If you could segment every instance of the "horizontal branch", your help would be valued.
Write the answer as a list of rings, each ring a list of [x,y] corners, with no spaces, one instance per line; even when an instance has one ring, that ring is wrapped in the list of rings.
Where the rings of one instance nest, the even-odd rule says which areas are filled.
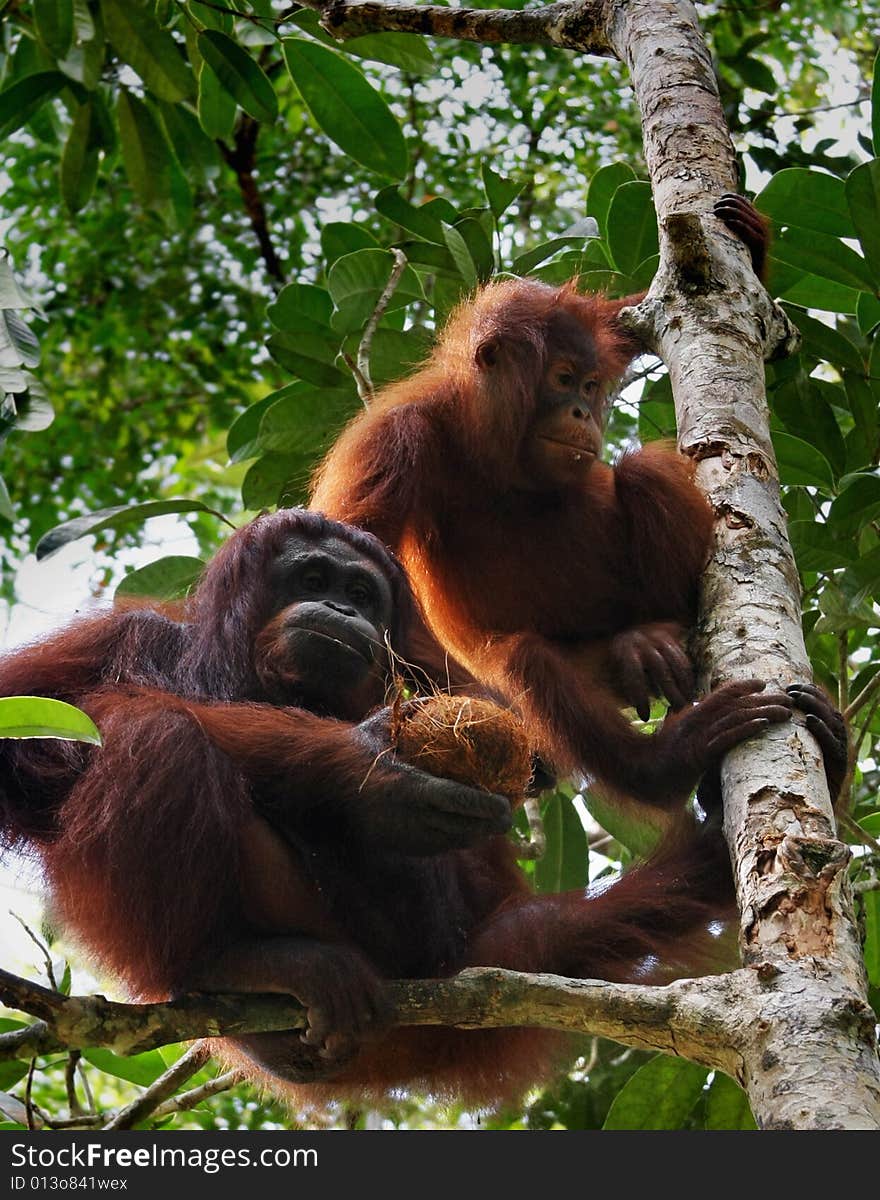
[[[446,1025],[469,1029],[527,1026],[607,1037],[624,1044],[682,1056],[736,1075],[739,1059],[729,1017],[754,990],[754,970],[680,981],[664,986],[631,985],[521,973],[494,968],[472,968],[451,979],[394,981],[388,984],[400,1025]],[[124,1056],[176,1042],[300,1028],[305,1024],[305,1010],[286,996],[242,994],[188,994],[166,1003],[126,1004],[111,1002],[102,996],[68,997],[48,992],[56,1000],[50,1017],[24,1029],[0,1034],[0,1060],[27,1058],[84,1046],[105,1046]],[[46,990],[0,970],[0,998],[9,1007],[31,1012],[35,987],[37,1016],[44,1017]]]
[[[603,4],[598,0],[563,0],[534,9],[519,11],[416,5],[385,4],[377,0],[303,0],[304,5],[321,14],[321,26],[336,39],[343,40],[378,31],[393,31],[473,41],[488,44],[544,44],[605,56],[612,55],[603,24]]]

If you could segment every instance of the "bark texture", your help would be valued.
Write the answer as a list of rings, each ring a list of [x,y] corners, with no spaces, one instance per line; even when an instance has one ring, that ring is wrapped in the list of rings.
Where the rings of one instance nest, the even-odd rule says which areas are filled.
[[[715,552],[705,577],[701,628],[707,684],[756,676],[783,686],[812,677],[801,632],[799,583],[781,505],[764,388],[763,358],[790,351],[797,337],[751,273],[746,251],[710,213],[714,199],[737,188],[736,165],[709,58],[693,7],[687,0],[609,0],[609,40],[629,67],[642,117],[645,148],[661,232],[661,266],[636,319],[670,369],[681,449],[698,460],[698,478],[717,514]],[[743,1059],[739,1079],[747,1087],[756,1119],[763,1128],[880,1128],[880,1080],[873,1026],[847,876],[848,848],[837,839],[819,749],[801,723],[776,728],[728,754],[723,770],[726,828],[733,855],[742,914],[741,939],[745,965],[757,968],[752,976],[741,974],[736,1004],[741,1018],[733,1034]]]

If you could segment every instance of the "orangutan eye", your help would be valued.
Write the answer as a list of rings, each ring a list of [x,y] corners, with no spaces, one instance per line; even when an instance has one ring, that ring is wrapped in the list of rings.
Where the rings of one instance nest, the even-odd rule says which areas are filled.
[[[555,387],[560,390],[570,390],[574,387],[576,380],[575,374],[570,368],[564,367],[559,367],[554,370],[552,377],[552,381]]]
[[[371,588],[367,585],[360,582],[356,582],[351,585],[348,591],[349,597],[354,603],[360,607],[366,607],[373,601],[373,593]]]

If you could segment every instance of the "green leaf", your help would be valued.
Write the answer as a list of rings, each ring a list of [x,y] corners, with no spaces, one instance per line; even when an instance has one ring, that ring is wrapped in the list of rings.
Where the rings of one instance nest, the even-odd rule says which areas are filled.
[[[369,360],[371,378],[374,385],[381,385],[402,377],[423,364],[431,349],[431,339],[420,329],[411,327],[404,331],[380,328],[376,332],[371,343]],[[356,353],[359,335],[355,335],[349,352]]]
[[[152,93],[158,98],[172,103],[194,97],[195,89],[192,75],[171,34],[161,28],[156,20],[152,4],[144,0],[100,0],[107,37],[122,60],[134,69]]]
[[[12,133],[27,123],[33,117],[46,101],[58,95],[70,82],[67,76],[57,70],[49,70],[29,75],[0,92],[0,140],[4,140]]]
[[[12,1059],[0,1064],[0,1091],[7,1093],[17,1082],[28,1074],[30,1063]],[[0,1111],[2,1111],[2,1101],[0,1101]]]
[[[11,522],[15,519],[15,510],[12,504],[7,485],[4,480],[0,476],[0,516]]]
[[[403,134],[388,105],[357,68],[336,53],[316,43],[289,37],[281,42],[288,70],[315,122],[324,133],[355,161],[379,174],[398,179],[405,177],[408,167],[408,155]]]
[[[858,559],[858,548],[838,533],[833,525],[818,523],[809,519],[789,522],[789,535],[799,570],[803,572],[828,572],[851,565]]]
[[[547,850],[542,858],[535,862],[534,884],[539,892],[556,894],[563,891],[586,887],[589,881],[589,851],[586,836],[579,816],[569,796],[558,791],[548,801],[542,814],[547,842]]]
[[[401,196],[396,185],[391,185],[377,192],[374,198],[374,205],[377,211],[402,228],[428,241],[440,244],[444,244],[444,222],[433,207],[426,205],[414,205]],[[458,219],[456,212],[451,220]]]
[[[725,1129],[736,1130],[756,1130],[757,1126],[751,1111],[747,1095],[733,1079],[717,1070],[706,1095],[706,1111],[705,1128],[715,1130]]]
[[[774,259],[772,249],[768,262],[769,271],[767,287],[771,294],[780,296],[799,306],[838,313],[855,313],[858,300],[862,292]]]
[[[288,496],[293,500],[298,500],[306,494],[312,464],[311,459],[296,455],[273,454],[264,455],[251,465],[242,484],[242,503],[245,508],[253,510],[280,505],[283,497]]]
[[[359,401],[353,389],[342,391],[311,387],[300,382],[296,387],[274,395],[273,402],[262,414],[256,442],[257,452],[261,454],[293,457],[308,464],[319,456],[343,426],[358,409]]]
[[[397,68],[410,74],[421,75],[431,75],[436,69],[436,60],[428,45],[419,35],[394,32],[387,32],[379,34],[364,35],[345,41],[345,52],[354,54],[360,58],[380,62]]]
[[[266,309],[267,315],[274,326],[284,332],[303,332],[331,337],[330,320],[333,307],[332,299],[326,290],[315,285],[294,283],[286,285]]]
[[[870,891],[863,894],[862,898],[865,916],[865,942],[864,955],[867,973],[870,981],[874,986],[880,986],[880,891]]]
[[[733,68],[746,86],[769,95],[775,94],[777,86],[772,70],[762,61],[751,56],[742,54],[734,58],[725,61],[727,65]]]
[[[595,820],[617,841],[635,854],[641,856],[647,856],[655,849],[662,834],[663,829],[660,817],[656,818],[658,824],[654,824],[654,814],[647,811],[635,813],[618,804],[609,803],[599,792],[588,791],[583,793],[583,799],[586,807]]]
[[[518,256],[512,263],[512,269],[515,274],[524,275],[531,273],[541,263],[555,254],[562,248],[574,246],[583,247],[586,243],[584,238],[562,236],[547,241]],[[567,277],[571,276],[574,272],[568,269]]]
[[[871,835],[875,837],[880,834],[880,811],[876,811],[861,819],[857,822],[860,828]]]
[[[95,19],[88,6],[88,0],[74,0],[74,25],[77,38],[84,42],[94,39],[96,35],[96,24]]]
[[[230,35],[234,28],[234,17],[232,12],[220,11],[218,7],[212,7],[208,4],[200,3],[196,0],[191,0],[186,5],[187,10],[200,27],[215,30],[219,30]]]
[[[13,272],[11,263],[6,250],[0,248],[0,309],[30,309],[35,306],[18,283]]]
[[[656,218],[651,197],[651,189],[649,183],[637,180],[620,185],[613,195],[607,216],[607,238],[614,265],[625,274],[631,274],[644,260],[657,253],[659,245]]]
[[[79,709],[67,703],[57,700],[31,696],[0,697],[0,737],[13,738],[50,738],[88,742],[97,745],[101,744],[100,733],[89,717]]]
[[[840,387],[823,381],[798,376],[772,389],[771,400],[773,411],[785,424],[788,432],[811,444],[828,459],[836,475],[843,473],[846,467],[846,448],[834,411],[829,402],[832,398],[840,408],[846,408],[846,396]]]
[[[58,525],[42,537],[35,548],[35,555],[38,560],[44,559],[65,545],[82,537],[91,535],[105,529],[117,529],[134,524],[141,524],[152,517],[173,513],[202,512],[220,516],[217,512],[209,506],[197,500],[161,500],[101,509]]]
[[[479,280],[476,265],[467,244],[458,229],[453,226],[444,226],[443,230],[444,240],[457,269],[468,289],[474,288]]]
[[[755,199],[755,205],[760,211],[780,225],[797,227],[825,234],[848,238],[855,238],[855,230],[849,210],[843,181],[835,176],[816,170],[804,168],[786,168],[777,173]]]
[[[854,532],[880,516],[880,478],[875,474],[857,473],[842,479],[840,493],[832,503],[828,518],[833,527],[843,535]]]
[[[256,120],[265,123],[273,123],[278,115],[277,99],[273,86],[257,62],[236,42],[220,31],[208,29],[199,34],[197,40],[198,49],[205,61],[213,70],[221,84],[236,100],[243,110]]]
[[[683,1059],[658,1055],[633,1074],[614,1099],[603,1128],[619,1130],[654,1129],[672,1130],[681,1128],[702,1095],[708,1072],[705,1068]]]
[[[804,272],[824,278],[853,289],[874,291],[876,286],[871,269],[865,259],[836,237],[792,227],[787,229],[773,242],[772,255],[775,260],[794,267]]]
[[[861,243],[862,250],[871,269],[870,290],[877,292],[880,288],[880,159],[876,158],[855,168],[848,177],[845,184],[846,198],[855,228]]]
[[[17,432],[39,432],[49,427],[54,419],[54,410],[41,384],[36,381],[31,381],[25,396],[16,396],[16,406],[18,410],[15,426]]]
[[[518,180],[507,178],[497,173],[483,160],[481,164],[481,176],[485,193],[491,210],[496,220],[500,218],[526,186],[527,180]]]
[[[214,72],[208,64],[203,62],[199,73],[197,110],[200,125],[209,138],[221,140],[227,140],[232,138],[237,107],[235,100],[222,85]]]
[[[64,57],[58,60],[59,69],[87,90],[94,92],[98,87],[107,50],[104,27],[99,12],[91,13],[85,0],[73,0],[75,40]]]
[[[5,342],[9,352],[18,359],[13,365],[34,368],[40,364],[40,348],[36,337],[14,309],[0,310],[2,325],[0,329],[0,348]]]
[[[459,277],[455,262],[447,248],[430,242],[415,240],[410,240],[398,245],[411,265],[418,269],[423,269],[429,276],[437,273]]]
[[[227,436],[227,452],[231,463],[238,463],[257,456],[260,452],[257,442],[262,417],[270,406],[281,397],[297,390],[313,391],[312,386],[302,381],[295,381],[261,399],[253,404],[232,423]]]
[[[834,472],[827,458],[811,444],[787,433],[772,430],[772,439],[779,469],[780,479],[784,484],[813,486],[832,491],[834,484]]]
[[[846,469],[850,473],[875,464],[880,447],[880,427],[877,395],[873,384],[861,375],[845,370],[843,378],[846,400],[854,425],[846,436]]]
[[[117,111],[123,160],[127,176],[137,199],[144,208],[160,208],[171,199],[171,161],[170,150],[158,123],[147,105],[127,90],[121,89],[117,103]]]
[[[875,296],[865,292],[860,292],[858,298],[856,314],[860,332],[867,335],[880,323],[880,300]]]
[[[466,216],[455,222],[456,232],[460,234],[472,262],[477,270],[477,276],[482,283],[489,279],[495,269],[495,254],[492,250],[492,240],[490,235],[486,233],[483,222],[476,216]]]
[[[377,239],[367,230],[355,223],[331,222],[322,227],[321,234],[322,253],[326,264],[329,268],[340,258],[361,249],[380,247]]]
[[[165,131],[178,162],[185,172],[199,183],[203,183],[216,177],[220,169],[220,158],[214,140],[206,135],[198,119],[187,107],[159,102],[158,108]]]
[[[185,597],[198,580],[204,568],[203,560],[190,556],[170,555],[128,573],[116,588],[115,597],[132,596],[164,601],[177,599]]]
[[[865,364],[858,348],[838,330],[810,316],[801,309],[786,302],[783,307],[802,335],[802,350],[811,356],[863,374],[865,370]]]
[[[615,162],[601,168],[595,173],[590,181],[587,194],[587,213],[597,221],[601,236],[607,239],[607,219],[612,200],[617,189],[624,184],[635,180],[636,176],[631,166],[624,162]]]
[[[638,432],[639,440],[643,443],[662,438],[675,438],[677,430],[677,426],[670,379],[668,374],[664,374],[659,379],[647,382],[639,403],[639,421]]]
[[[858,630],[861,636],[869,627],[877,626],[875,608],[857,577],[847,571],[826,581],[819,598],[819,606],[822,615],[813,628],[816,634],[838,634],[851,630]]]
[[[39,39],[53,57],[57,59],[64,58],[72,44],[74,32],[74,19],[73,0],[33,0],[33,21]]]
[[[88,203],[94,189],[99,166],[100,142],[92,101],[88,100],[76,112],[62,153],[60,169],[61,195],[68,211],[75,214]]]
[[[344,312],[345,321],[338,323],[334,314],[333,327],[342,332],[349,332],[362,326],[372,313],[379,298],[387,284],[394,266],[393,257],[389,251],[378,249],[364,249],[342,257],[334,263],[327,276],[328,289],[338,310]],[[424,294],[418,277],[411,267],[407,266],[402,274],[397,287],[389,300],[386,311],[391,312],[417,299],[424,299]]]
[[[873,64],[872,107],[872,136],[874,155],[880,157],[880,52],[879,50]]]
[[[91,1047],[83,1050],[83,1058],[100,1070],[114,1077],[145,1087],[153,1083],[166,1069],[164,1061],[158,1051],[153,1050],[130,1057],[121,1057],[104,1048]]]
[[[332,364],[338,348],[326,338],[302,333],[276,333],[267,340],[267,348],[274,359],[294,375],[313,384],[329,388],[344,389],[350,377]]]
[[[432,74],[436,68],[436,61],[426,42],[419,35],[404,33],[389,32],[377,34],[364,35],[345,41],[345,52],[366,59],[381,62],[405,71],[410,74],[425,75]],[[291,21],[326,46],[334,48],[339,44],[321,27],[317,12],[302,9],[291,17]]]

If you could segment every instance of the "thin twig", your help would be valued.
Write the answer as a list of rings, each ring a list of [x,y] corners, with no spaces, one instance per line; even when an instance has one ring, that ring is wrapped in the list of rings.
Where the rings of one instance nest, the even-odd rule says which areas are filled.
[[[849,721],[880,689],[880,671],[878,671],[858,695],[845,706],[839,705],[845,718]]]
[[[50,951],[43,941],[34,933],[23,919],[18,914],[9,909],[11,915],[20,925],[29,938],[39,949],[44,959],[46,974],[52,988],[57,991],[59,990],[55,976]]]
[[[357,372],[355,377],[358,382],[359,395],[365,407],[369,407],[374,395],[370,369],[370,356],[373,339],[382,316],[386,310],[407,266],[407,258],[400,249],[392,248],[390,252],[394,259],[394,264],[388,280],[365,327],[357,352]],[[362,390],[361,380],[366,391]]]
[[[880,853],[880,843],[870,834],[861,827],[852,817],[847,814],[841,814],[838,819],[840,826],[858,838],[864,844],[872,848],[875,852]]]
[[[76,1077],[77,1067],[81,1057],[81,1053],[77,1048],[69,1052],[65,1066],[65,1083],[69,1112],[72,1119],[83,1115],[84,1111],[79,1101],[76,1090]]]
[[[122,1109],[103,1126],[107,1130],[120,1130],[131,1129],[145,1120],[183,1084],[201,1069],[210,1057],[208,1043],[200,1038],[167,1071],[156,1080],[134,1101]]]
[[[37,1117],[32,1097],[32,1093],[33,1083],[36,1065],[36,1057],[30,1060],[27,1077],[25,1095],[25,1106],[27,1118],[27,1126],[29,1130],[33,1130],[37,1127],[36,1124]]]
[[[849,701],[849,670],[848,647],[848,631],[844,631],[839,634],[838,641],[838,708],[842,711],[846,711]]]
[[[243,1082],[245,1078],[239,1070],[231,1070],[221,1074],[197,1087],[166,1100],[155,1109],[153,1115],[158,1118],[178,1112],[188,1111],[204,1101]]]
[[[540,810],[540,805],[536,797],[527,797],[524,803],[524,811],[528,819],[529,831],[528,839],[522,837],[518,838],[517,857],[521,861],[541,859],[546,852],[546,835]]]

